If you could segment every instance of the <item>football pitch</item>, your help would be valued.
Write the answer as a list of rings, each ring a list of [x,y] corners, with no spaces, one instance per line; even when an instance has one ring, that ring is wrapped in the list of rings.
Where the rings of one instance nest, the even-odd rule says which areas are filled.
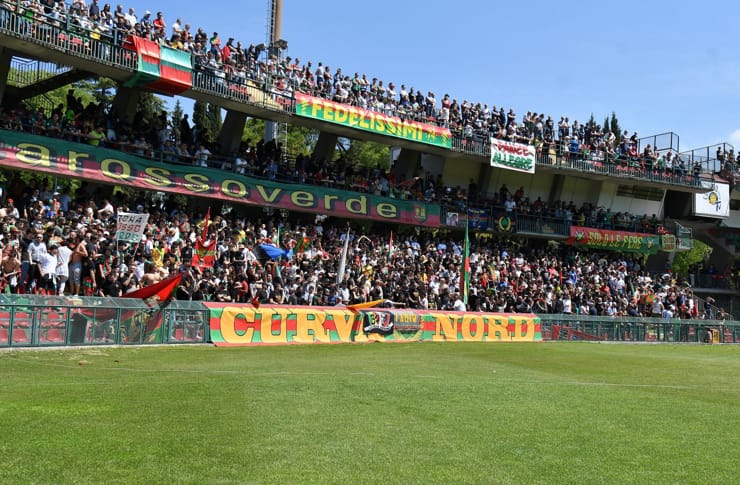
[[[425,343],[421,344],[303,345],[275,347],[223,348],[184,346],[0,352],[0,483],[338,483],[737,483],[740,466],[740,346],[565,343],[505,344]]]

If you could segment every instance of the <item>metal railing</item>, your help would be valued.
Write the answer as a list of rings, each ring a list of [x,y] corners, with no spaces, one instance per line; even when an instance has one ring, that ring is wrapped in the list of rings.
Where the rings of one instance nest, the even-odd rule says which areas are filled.
[[[615,317],[551,314],[540,314],[543,340],[593,341],[669,342],[674,343],[740,343],[740,322],[732,320],[691,320],[633,317]]]
[[[0,347],[50,347],[100,345],[132,345],[172,343],[201,343],[208,340],[209,310],[197,302],[172,302],[164,308],[153,307],[138,299],[26,295],[0,295]]]
[[[61,52],[133,72],[137,69],[138,59],[135,53],[113,42],[113,38],[87,27],[84,23],[71,14],[65,15],[61,19],[31,11],[22,7],[21,2],[17,2],[15,6],[0,5],[0,33],[27,42],[31,42],[49,49]]]

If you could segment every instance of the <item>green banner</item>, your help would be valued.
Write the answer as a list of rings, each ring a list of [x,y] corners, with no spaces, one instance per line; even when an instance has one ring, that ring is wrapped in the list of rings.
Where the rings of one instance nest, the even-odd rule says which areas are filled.
[[[601,229],[575,226],[571,226],[570,233],[569,244],[591,248],[627,252],[633,252],[645,254],[656,254],[660,246],[660,241],[658,235]]]
[[[296,99],[296,114],[301,116],[337,124],[369,132],[447,148],[451,148],[451,133],[449,129],[434,125],[411,121],[369,110],[303,94],[298,92],[294,95]]]
[[[146,190],[153,190],[262,206],[295,211],[312,212],[350,218],[361,218],[431,227],[440,227],[440,207],[436,204],[390,198],[329,188],[277,182],[253,178],[225,171],[173,164],[163,164],[111,149],[101,149],[89,145],[11,131],[0,130],[0,166],[17,169],[43,172],[62,177],[82,179],[104,183],[131,186]]]

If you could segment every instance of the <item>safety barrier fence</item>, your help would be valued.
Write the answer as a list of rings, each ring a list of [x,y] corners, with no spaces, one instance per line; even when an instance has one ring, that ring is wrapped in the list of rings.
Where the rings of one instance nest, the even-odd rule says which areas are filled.
[[[343,307],[300,307],[242,305],[208,302],[174,301],[161,306],[138,299],[25,295],[0,295],[0,347],[49,347],[199,343],[212,342],[217,345],[250,345],[384,341],[524,341],[557,340],[656,342],[697,342],[740,343],[740,321],[692,320],[564,315],[465,313],[428,310],[374,309],[349,310]]]

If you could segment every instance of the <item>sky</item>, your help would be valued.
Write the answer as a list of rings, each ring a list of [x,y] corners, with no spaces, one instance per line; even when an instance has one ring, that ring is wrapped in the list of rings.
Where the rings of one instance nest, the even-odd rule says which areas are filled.
[[[622,128],[646,137],[668,132],[678,133],[681,152],[727,141],[740,148],[740,51],[736,33],[740,15],[740,2],[727,0],[699,2],[655,1],[585,2],[458,0],[454,2],[386,0],[361,1],[335,0],[314,1],[283,0],[282,38],[289,42],[286,54],[317,65],[319,61],[352,76],[355,72],[427,92],[431,89],[439,100],[445,93],[456,99],[512,108],[520,118],[528,111],[549,114],[557,122],[562,115],[585,123],[592,113],[599,124],[614,111]],[[266,42],[270,0],[222,0],[217,3],[198,1],[129,0],[124,7],[134,7],[139,17],[147,10],[164,12],[168,27],[179,17],[194,30],[201,26],[209,34],[217,30],[222,40],[232,37],[246,45]]]

